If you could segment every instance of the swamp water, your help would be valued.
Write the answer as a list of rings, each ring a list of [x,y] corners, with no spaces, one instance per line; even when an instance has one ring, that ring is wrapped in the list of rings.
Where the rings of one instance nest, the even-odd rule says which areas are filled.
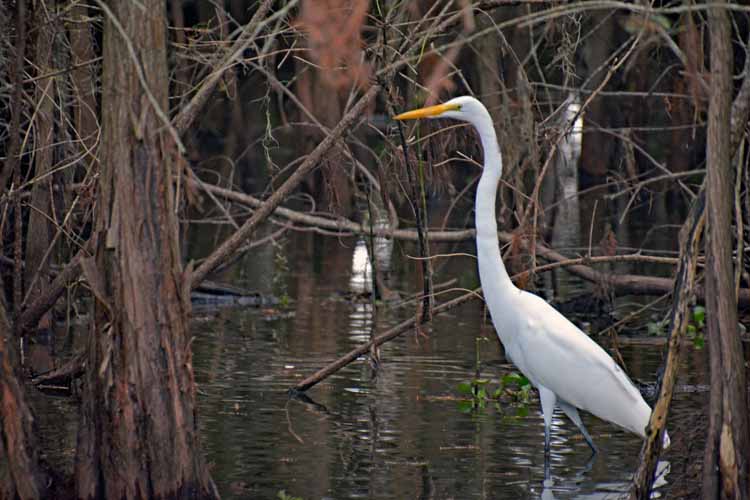
[[[337,239],[303,233],[290,235],[282,249],[267,248],[245,258],[225,279],[269,292],[280,283],[272,278],[282,252],[286,291],[294,300],[288,308],[230,308],[194,313],[193,347],[204,448],[223,498],[280,498],[280,492],[307,500],[355,498],[390,499],[617,498],[623,495],[638,461],[641,439],[585,413],[582,418],[602,452],[591,462],[589,448],[572,423],[560,411],[554,415],[552,451],[552,481],[544,482],[543,423],[535,390],[524,415],[523,406],[506,402],[470,412],[461,407],[458,385],[475,377],[476,337],[489,339],[481,342],[482,378],[490,379],[491,391],[514,367],[506,361],[489,320],[483,318],[482,305],[476,300],[437,317],[422,333],[408,332],[381,347],[381,366],[374,380],[367,358],[358,360],[306,392],[313,402],[289,400],[286,391],[297,382],[370,338],[374,320],[378,334],[415,313],[414,302],[400,307],[379,306],[375,319],[369,301],[356,298],[361,288],[364,245],[351,238]],[[662,358],[660,346],[640,344],[621,348],[630,376],[652,383]],[[416,264],[402,257],[414,251],[396,243],[394,253],[403,268],[392,270],[394,288],[412,290],[417,282],[413,270]],[[456,257],[439,274],[442,279],[459,276],[459,282],[476,280],[473,259]],[[676,393],[673,413],[699,408],[704,394]],[[695,374],[680,383],[704,383],[703,374]],[[472,242],[467,243],[460,251],[471,251]]]

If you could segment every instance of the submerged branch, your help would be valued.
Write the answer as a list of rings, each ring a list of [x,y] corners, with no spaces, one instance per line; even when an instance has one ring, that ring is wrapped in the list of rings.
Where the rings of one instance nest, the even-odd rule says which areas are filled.
[[[408,319],[402,322],[382,334],[375,337],[336,360],[303,380],[289,390],[290,393],[306,391],[326,378],[335,373],[360,357],[369,353],[371,348],[376,347],[397,337],[414,327],[427,323],[422,315]],[[433,317],[456,307],[472,299],[481,298],[480,288],[437,306],[433,310]]]

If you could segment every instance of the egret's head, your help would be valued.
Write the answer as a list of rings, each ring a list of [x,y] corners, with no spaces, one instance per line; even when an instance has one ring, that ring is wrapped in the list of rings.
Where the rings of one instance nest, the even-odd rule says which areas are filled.
[[[452,99],[442,104],[418,109],[406,112],[393,117],[394,120],[405,120],[425,118],[449,118],[456,119],[476,124],[478,120],[490,117],[487,110],[478,100],[470,96],[460,96]]]

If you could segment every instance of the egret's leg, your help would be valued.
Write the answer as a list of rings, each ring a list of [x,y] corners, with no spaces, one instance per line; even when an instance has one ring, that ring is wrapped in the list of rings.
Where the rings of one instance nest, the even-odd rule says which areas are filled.
[[[557,399],[555,393],[542,386],[538,386],[540,397],[545,428],[545,445],[544,449],[546,458],[548,458],[550,453],[551,429],[551,423]]]
[[[598,450],[583,423],[576,407],[560,399],[559,404],[561,408],[571,421],[576,425],[583,435],[586,441],[592,450],[593,454],[597,454]]]

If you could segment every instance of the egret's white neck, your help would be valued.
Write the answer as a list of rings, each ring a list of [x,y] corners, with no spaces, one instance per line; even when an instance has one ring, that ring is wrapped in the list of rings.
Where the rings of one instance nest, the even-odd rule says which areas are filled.
[[[502,297],[509,291],[515,289],[502,260],[497,235],[497,226],[495,214],[496,193],[502,172],[502,160],[496,134],[489,113],[473,122],[479,134],[484,154],[484,169],[477,188],[475,210],[475,218],[477,253],[480,276],[485,297]]]

